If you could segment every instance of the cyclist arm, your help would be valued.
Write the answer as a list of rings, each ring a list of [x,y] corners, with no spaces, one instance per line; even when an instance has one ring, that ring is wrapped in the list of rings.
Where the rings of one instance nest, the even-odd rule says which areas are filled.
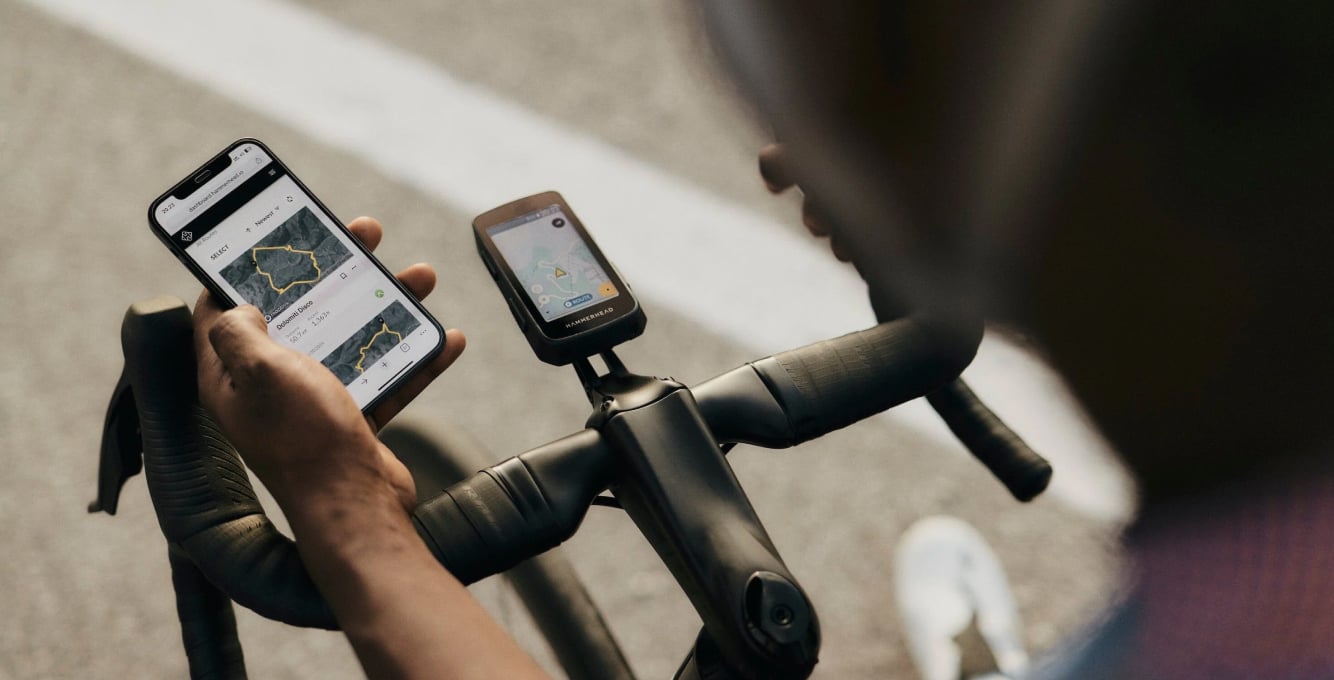
[[[416,500],[408,471],[374,435],[375,424],[385,422],[461,354],[465,340],[456,330],[448,332],[445,350],[390,401],[366,419],[339,380],[315,360],[271,341],[261,314],[249,305],[223,313],[205,292],[195,307],[195,332],[201,402],[217,418],[249,466],[273,494],[290,523],[305,565],[330,605],[369,677],[376,678],[530,678],[547,677],[453,576],[437,564],[415,532],[408,513]],[[420,264],[401,273],[399,278],[420,299],[434,286],[434,272]],[[379,240],[379,224],[363,219],[348,226],[372,249]]]
[[[493,620],[459,582],[437,564],[414,531],[407,510],[413,501],[410,476],[378,440],[343,386],[330,372],[311,358],[278,345],[269,338],[261,314],[249,306],[223,313],[206,297],[196,307],[201,362],[201,395],[248,463],[273,494],[289,520],[305,565],[329,603],[368,675],[374,678],[505,678],[544,677],[539,668]]]
[[[369,678],[537,678],[546,676],[454,577],[438,565],[420,541],[394,489],[367,469],[366,479],[356,479],[361,475],[347,475],[288,490],[282,503],[296,536],[300,552],[321,592],[326,596]],[[346,453],[366,461],[376,458],[374,445],[360,444]]]

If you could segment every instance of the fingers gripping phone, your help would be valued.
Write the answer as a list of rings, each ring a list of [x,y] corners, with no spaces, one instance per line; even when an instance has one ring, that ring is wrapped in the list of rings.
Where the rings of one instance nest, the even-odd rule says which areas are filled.
[[[264,315],[270,336],[280,343],[316,358],[344,383],[363,412],[367,412],[440,351],[444,343],[443,329],[429,313],[263,143],[241,138],[151,203],[148,215],[152,230],[225,308],[252,303]]]

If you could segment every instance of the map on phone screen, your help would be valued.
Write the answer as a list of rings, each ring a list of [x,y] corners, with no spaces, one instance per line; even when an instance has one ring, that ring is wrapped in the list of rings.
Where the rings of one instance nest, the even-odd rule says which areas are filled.
[[[257,307],[267,318],[277,318],[292,304],[321,282],[340,265],[351,257],[351,252],[318,219],[308,208],[303,207],[220,270],[220,274],[245,301]]]

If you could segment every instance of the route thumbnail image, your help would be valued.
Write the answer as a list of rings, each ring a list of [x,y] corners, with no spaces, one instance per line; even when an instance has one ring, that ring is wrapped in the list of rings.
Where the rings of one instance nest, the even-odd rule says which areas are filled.
[[[236,289],[243,299],[259,308],[267,317],[276,318],[289,306],[320,282],[327,275],[351,257],[351,253],[323,223],[307,208],[303,207],[220,271],[221,276]]]
[[[395,301],[357,331],[321,361],[347,386],[384,356],[388,351],[396,346],[417,329],[420,323],[400,302]]]

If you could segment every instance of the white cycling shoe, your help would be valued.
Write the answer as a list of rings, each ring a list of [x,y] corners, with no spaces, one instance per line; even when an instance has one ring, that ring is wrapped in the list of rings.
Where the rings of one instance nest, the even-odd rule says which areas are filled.
[[[1003,567],[984,539],[972,526],[954,517],[934,516],[917,521],[900,539],[894,557],[895,594],[910,653],[922,680],[998,679],[1019,677],[1029,666],[1029,657],[1022,644],[1022,627]]]

